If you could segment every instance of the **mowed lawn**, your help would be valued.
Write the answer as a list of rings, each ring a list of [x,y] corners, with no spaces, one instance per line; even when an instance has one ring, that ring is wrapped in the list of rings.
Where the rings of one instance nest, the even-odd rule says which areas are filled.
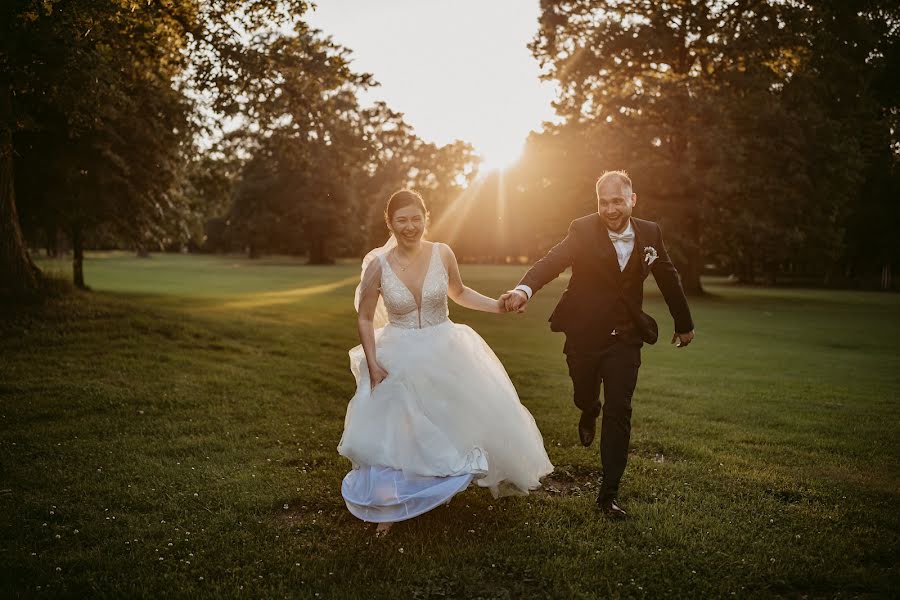
[[[350,464],[336,453],[346,406],[355,389],[346,352],[357,343],[352,298],[359,266],[308,267],[293,259],[158,255],[145,259],[101,253],[89,255],[84,272],[92,290],[33,307],[0,305],[0,597],[471,598],[720,597],[896,597],[900,591],[900,405],[900,296],[880,293],[746,288],[708,281],[709,297],[692,301],[698,339],[687,349],[677,350],[665,340],[645,349],[634,405],[632,449],[620,500],[634,517],[623,524],[602,519],[594,506],[599,469],[598,447],[580,447],[560,336],[550,332],[546,320],[565,283],[562,278],[540,292],[524,315],[488,315],[451,307],[451,319],[472,325],[496,351],[539,426],[556,471],[538,494],[494,500],[486,490],[472,487],[438,510],[396,526],[385,540],[345,511],[339,485]],[[493,296],[514,285],[525,267],[462,266],[468,285]],[[645,307],[667,332],[672,322],[651,278]],[[69,265],[44,261],[46,270],[64,270]]]

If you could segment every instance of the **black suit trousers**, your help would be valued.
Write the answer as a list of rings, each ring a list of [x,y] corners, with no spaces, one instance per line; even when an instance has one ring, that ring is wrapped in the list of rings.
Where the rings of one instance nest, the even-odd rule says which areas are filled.
[[[566,349],[567,362],[574,389],[574,401],[577,407],[590,416],[596,417],[602,415],[600,434],[600,450],[603,479],[601,487],[601,497],[613,497],[617,495],[620,481],[626,467],[631,428],[632,400],[641,361],[641,342],[610,336],[608,342],[587,350],[567,338]],[[603,393],[603,403],[599,402],[601,389]]]

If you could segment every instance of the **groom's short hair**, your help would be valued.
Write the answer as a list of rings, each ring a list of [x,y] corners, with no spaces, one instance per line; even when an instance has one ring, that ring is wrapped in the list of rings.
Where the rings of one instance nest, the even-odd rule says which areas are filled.
[[[614,170],[610,171],[606,171],[597,179],[595,186],[595,193],[599,199],[599,190],[602,184],[610,180],[614,180],[619,182],[630,190],[633,190],[632,182],[626,171],[622,170]]]

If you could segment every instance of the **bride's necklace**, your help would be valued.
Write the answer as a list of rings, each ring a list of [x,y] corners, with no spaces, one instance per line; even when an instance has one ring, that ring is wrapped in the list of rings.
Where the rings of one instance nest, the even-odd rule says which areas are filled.
[[[393,256],[395,261],[402,271],[406,271],[416,260],[422,251],[421,244],[419,249],[413,256],[405,265],[399,260],[399,256],[395,249]]]

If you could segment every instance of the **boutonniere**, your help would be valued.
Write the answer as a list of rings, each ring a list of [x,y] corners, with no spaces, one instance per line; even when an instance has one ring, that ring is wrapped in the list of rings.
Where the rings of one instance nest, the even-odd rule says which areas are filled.
[[[644,260],[648,266],[652,264],[658,257],[658,253],[656,249],[652,246],[648,246],[644,248]]]

